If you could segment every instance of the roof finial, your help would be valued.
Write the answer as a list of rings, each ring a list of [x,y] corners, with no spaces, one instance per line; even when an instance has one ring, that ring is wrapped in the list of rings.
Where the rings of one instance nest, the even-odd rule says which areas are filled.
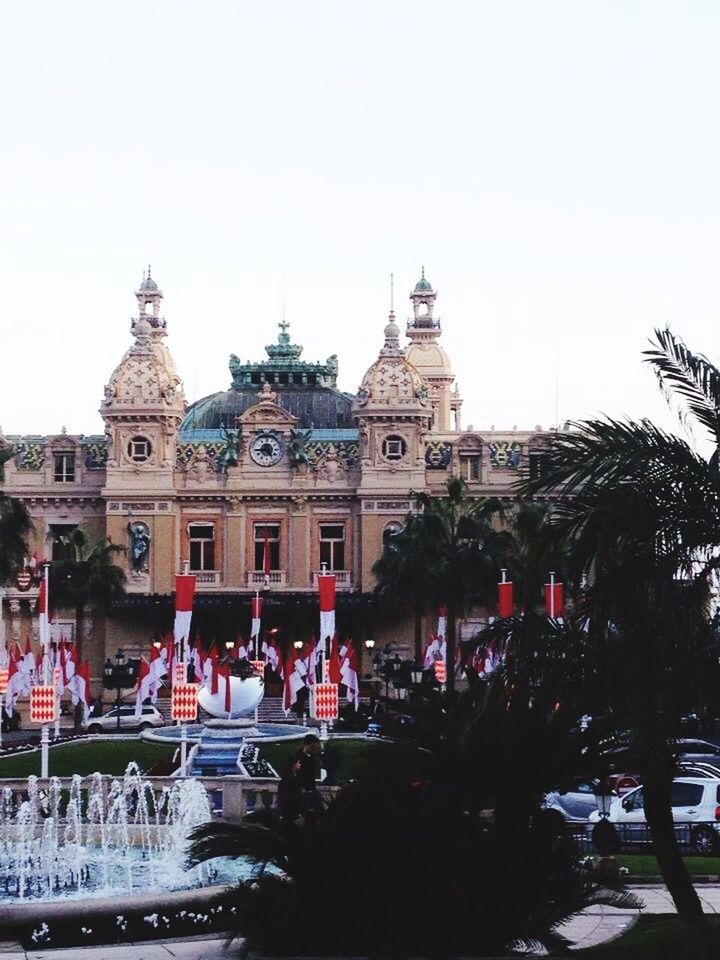
[[[392,272],[390,275],[390,312],[393,313],[394,311],[394,275]]]
[[[425,279],[424,265],[422,265],[421,270],[421,278],[424,279]]]
[[[147,271],[147,278],[150,279],[151,277],[151,266],[149,263]]]

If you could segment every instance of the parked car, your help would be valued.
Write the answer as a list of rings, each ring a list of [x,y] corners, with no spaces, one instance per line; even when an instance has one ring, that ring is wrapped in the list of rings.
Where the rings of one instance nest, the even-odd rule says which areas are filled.
[[[679,738],[674,741],[674,748],[679,760],[686,759],[694,761],[700,761],[720,764],[720,749],[717,745],[705,740],[689,738]]]
[[[554,790],[546,794],[545,803],[546,808],[559,810],[568,821],[583,821],[588,819],[591,813],[597,810],[595,792],[599,784],[598,779],[584,778],[579,778],[561,784]]]
[[[677,776],[695,777],[716,779],[720,779],[720,762],[716,763],[709,763],[704,760],[685,759],[678,762],[677,767]]]
[[[421,742],[425,741],[432,736],[432,732],[413,715],[387,715],[370,719],[366,733],[367,737],[380,737],[394,739],[412,740]]]
[[[674,780],[671,787],[672,816],[675,823],[687,825],[689,829],[688,842],[697,853],[706,855],[715,853],[720,847],[720,778],[680,777]],[[644,788],[641,786],[622,797],[612,798],[608,820],[618,827],[621,841],[631,844],[650,844],[651,840],[644,811]],[[601,818],[597,811],[590,814],[589,820],[592,825]]]
[[[143,730],[162,726],[166,723],[163,716],[154,706],[143,706],[141,715],[136,717],[135,706],[122,706],[113,708],[100,717],[92,717],[87,723],[87,733],[95,733],[112,732],[118,729],[118,711],[119,713],[119,726],[121,730],[136,729]]]

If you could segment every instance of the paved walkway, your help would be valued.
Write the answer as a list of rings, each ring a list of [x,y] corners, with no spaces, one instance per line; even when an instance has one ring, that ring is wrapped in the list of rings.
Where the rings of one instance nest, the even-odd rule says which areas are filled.
[[[0,960],[173,960],[229,960],[240,955],[241,940],[237,944],[237,949],[225,950],[225,939],[198,937],[183,940],[114,946],[81,947],[25,951],[18,945],[0,943]],[[631,925],[641,913],[656,914],[675,913],[675,908],[665,886],[651,885],[633,885],[629,888],[645,903],[642,910],[633,909],[629,910],[602,906],[594,906],[575,917],[561,928],[561,932],[571,941],[575,949],[588,947],[617,938]],[[720,913],[720,885],[698,885],[697,889],[706,913]]]

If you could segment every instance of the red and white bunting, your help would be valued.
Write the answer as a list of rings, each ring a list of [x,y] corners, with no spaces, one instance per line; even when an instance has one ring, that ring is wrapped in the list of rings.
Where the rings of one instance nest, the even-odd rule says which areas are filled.
[[[49,684],[32,686],[30,690],[30,721],[34,723],[45,724],[53,723],[57,717],[57,699],[55,687]]]
[[[339,712],[339,689],[337,684],[329,683],[319,683],[310,688],[310,714],[313,719],[322,721],[325,720],[334,720],[338,718]]]
[[[178,684],[183,685],[187,684],[187,679],[186,664],[178,661],[174,664],[173,675],[173,687]]]
[[[335,613],[336,575],[323,573],[317,576],[318,586],[320,614],[320,633],[319,640],[321,649],[325,650],[327,641],[335,635]]]
[[[175,721],[186,722],[194,722],[197,717],[197,708],[198,686],[194,684],[182,683],[178,683],[173,686],[171,700],[171,719]]]
[[[192,615],[192,611],[196,582],[196,577],[191,574],[181,574],[176,576],[176,595],[175,606],[174,639],[178,649],[178,654],[184,661],[189,653],[189,637]]]

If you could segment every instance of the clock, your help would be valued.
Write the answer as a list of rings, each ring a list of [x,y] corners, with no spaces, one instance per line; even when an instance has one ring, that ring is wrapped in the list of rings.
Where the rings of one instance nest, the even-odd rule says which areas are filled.
[[[250,445],[250,455],[253,461],[258,465],[264,467],[273,466],[279,462],[283,454],[283,446],[281,441],[275,434],[268,432],[263,432],[256,435]]]

